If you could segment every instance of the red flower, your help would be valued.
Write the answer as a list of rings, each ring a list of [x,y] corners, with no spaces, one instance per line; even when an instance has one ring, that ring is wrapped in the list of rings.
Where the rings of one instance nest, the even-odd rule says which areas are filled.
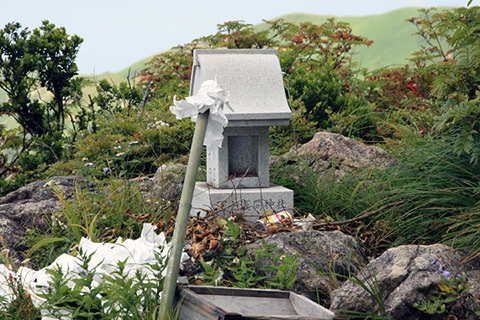
[[[304,43],[303,42],[303,41],[305,38],[303,36],[299,35],[299,36],[294,37],[293,36],[292,41],[298,44]]]

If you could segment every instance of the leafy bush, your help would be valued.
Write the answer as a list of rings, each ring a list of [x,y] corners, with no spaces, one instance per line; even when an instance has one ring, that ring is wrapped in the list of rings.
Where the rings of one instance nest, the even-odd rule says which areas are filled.
[[[35,288],[30,287],[11,273],[7,281],[13,296],[11,300],[7,297],[0,297],[0,319],[22,319],[35,320],[47,317],[58,319],[155,319],[163,286],[163,275],[166,265],[161,257],[156,256],[156,262],[143,265],[135,270],[128,270],[126,261],[120,261],[112,267],[112,273],[98,272],[97,266],[92,265],[92,257],[79,252],[78,257],[80,261],[79,266],[75,271],[54,267],[45,270],[50,278],[48,285]]]
[[[21,27],[20,23],[10,23],[0,30],[0,88],[7,93],[8,100],[0,105],[0,113],[14,119],[21,126],[21,143],[15,147],[16,153],[22,154],[28,167],[23,169],[30,170],[42,164],[50,164],[59,160],[62,156],[64,142],[68,141],[65,130],[69,121],[75,128],[74,109],[81,107],[78,103],[81,96],[81,87],[83,79],[75,77],[78,71],[75,61],[79,47],[83,40],[75,35],[71,36],[67,34],[65,28],[57,27],[45,19],[40,27],[31,31]],[[35,98],[34,92],[42,91],[47,91],[45,97]],[[18,157],[13,157],[8,166],[13,167]]]
[[[346,104],[348,98],[345,95],[344,85],[343,81],[330,65],[322,68],[317,68],[302,64],[297,64],[292,70],[288,77],[286,77],[286,88],[289,94],[293,99],[301,101],[305,107],[305,116],[311,121],[315,121],[319,127],[325,128],[329,126],[329,113],[340,111]]]
[[[149,107],[141,116],[137,113],[128,113],[127,109],[116,113],[114,117],[103,115],[97,118],[98,127],[97,131],[86,136],[75,144],[73,158],[65,163],[60,162],[52,166],[47,175],[64,174],[71,174],[72,171],[94,176],[101,179],[113,175],[121,175],[126,178],[155,173],[158,166],[167,161],[179,157],[188,153],[193,132],[193,123],[188,119],[179,121],[172,119],[172,115],[165,113],[161,108]]]
[[[442,135],[448,135],[455,138],[454,144],[457,154],[465,153],[470,156],[472,163],[477,164],[479,151],[478,138],[480,132],[476,118],[478,111],[478,90],[480,83],[479,70],[480,40],[478,33],[480,22],[480,7],[470,7],[443,11],[429,10],[423,10],[423,17],[412,18],[410,22],[416,25],[418,30],[418,35],[424,39],[426,44],[425,48],[417,52],[415,58],[416,62],[419,67],[419,74],[434,74],[431,91],[433,96],[438,101],[440,114],[435,120],[434,127],[436,133]]]
[[[222,250],[208,261],[200,261],[204,272],[197,276],[207,285],[221,285],[245,288],[269,288],[288,289],[292,290],[296,279],[295,272],[298,267],[298,258],[294,256],[279,255],[276,245],[268,245],[264,240],[261,247],[256,249],[253,257],[247,255],[247,249],[242,238],[243,231],[239,224],[230,219],[217,218],[217,222],[221,229],[222,234],[221,243]]]
[[[132,108],[139,105],[141,101],[140,89],[131,84],[129,77],[127,77],[127,81],[122,81],[118,86],[105,79],[101,80],[97,85],[97,95],[90,101],[100,110],[97,112],[107,112],[113,115],[122,112],[125,108],[128,115],[130,114]]]

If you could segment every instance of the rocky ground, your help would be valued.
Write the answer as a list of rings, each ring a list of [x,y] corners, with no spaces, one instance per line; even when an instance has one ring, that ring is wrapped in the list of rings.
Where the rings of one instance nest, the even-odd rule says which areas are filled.
[[[480,257],[471,257],[468,252],[454,251],[449,247],[440,244],[428,245],[406,245],[390,249],[377,257],[368,256],[368,241],[356,239],[342,232],[341,228],[324,226],[321,230],[279,232],[272,234],[261,234],[251,228],[247,233],[249,253],[262,244],[260,238],[277,245],[280,254],[297,254],[300,260],[296,276],[295,290],[313,299],[328,299],[331,303],[331,309],[341,314],[345,310],[368,313],[379,310],[392,319],[442,319],[436,316],[428,317],[413,306],[430,297],[448,272],[449,276],[463,275],[472,285],[469,291],[472,297],[480,298]],[[75,187],[86,188],[92,192],[99,192],[95,187],[79,176],[53,178],[32,183],[0,199],[0,233],[3,246],[9,249],[17,264],[21,263],[26,248],[22,238],[29,229],[36,228],[41,229],[49,215],[62,209],[59,193],[66,199],[71,198]],[[397,163],[385,151],[339,135],[320,132],[311,141],[296,148],[286,155],[272,160],[272,165],[301,169],[301,161],[307,160],[309,166],[320,174],[330,172],[334,162],[334,177],[352,173],[362,168],[388,166]],[[173,165],[160,168],[156,176],[138,181],[146,199],[159,198],[175,200],[182,190],[181,165]],[[194,218],[187,232],[187,241],[193,260],[199,260],[205,251],[216,249],[219,244],[219,229],[212,216],[204,218]],[[470,313],[465,319],[479,318]],[[345,280],[353,274],[355,280]],[[190,272],[194,272],[196,267],[190,267]],[[472,303],[472,309],[480,307]],[[265,259],[264,264],[271,263]]]

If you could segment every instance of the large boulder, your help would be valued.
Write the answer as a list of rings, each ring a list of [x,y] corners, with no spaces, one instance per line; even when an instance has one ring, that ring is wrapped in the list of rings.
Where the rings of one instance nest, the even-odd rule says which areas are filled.
[[[354,281],[349,280],[331,294],[331,309],[338,314],[345,314],[349,312],[366,313],[386,311],[383,315],[393,319],[444,319],[444,315],[434,315],[430,316],[420,311],[414,305],[430,298],[438,289],[438,285],[446,276],[455,277],[463,273],[472,285],[471,293],[478,298],[480,281],[480,258],[470,259],[467,253],[460,251],[453,251],[450,247],[440,244],[432,245],[408,245],[396,247],[388,250],[378,258],[371,262],[357,274]],[[479,319],[471,312],[463,315],[457,319]],[[472,304],[471,301],[465,301],[473,311],[478,311],[479,305]],[[449,272],[445,273],[441,270]]]
[[[299,146],[294,147],[286,154],[272,160],[272,166],[285,168],[290,171],[305,171],[306,166],[320,178],[327,173],[334,176],[335,178],[339,178],[347,174],[370,168],[384,168],[399,163],[387,153],[387,152],[376,146],[367,145],[361,142],[338,134],[326,132],[319,132],[314,135],[311,141]],[[297,182],[301,182],[301,179],[297,179]]]
[[[60,198],[67,200],[72,197],[74,190],[77,186],[87,186],[86,180],[76,176],[68,176],[66,177],[55,177],[45,180],[34,182],[16,190],[0,199],[0,234],[2,241],[2,246],[10,251],[11,256],[16,264],[20,263],[23,259],[23,253],[25,249],[23,238],[27,230],[35,228],[40,229],[46,227],[48,217],[53,213],[62,211],[62,205]]]
[[[298,256],[298,268],[296,271],[296,281],[294,285],[295,291],[300,292],[312,299],[316,301],[319,297],[323,298],[328,297],[331,292],[352,273],[357,273],[363,265],[367,263],[364,253],[355,239],[346,235],[339,231],[303,231],[299,232],[284,232],[275,234],[264,239],[267,245],[275,245],[276,247],[272,253],[278,256],[285,255],[294,256]],[[263,247],[263,241],[260,240],[248,245],[248,254],[253,256],[256,250]],[[261,267],[267,265],[272,265],[273,261],[267,257],[262,259],[257,267]],[[272,276],[267,273],[267,277]]]

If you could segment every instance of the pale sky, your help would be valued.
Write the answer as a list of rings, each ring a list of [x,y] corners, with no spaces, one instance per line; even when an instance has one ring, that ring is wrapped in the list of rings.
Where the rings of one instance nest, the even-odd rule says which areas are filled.
[[[77,58],[80,73],[86,75],[100,74],[107,71],[117,72],[142,59],[162,52],[174,46],[187,43],[194,39],[216,33],[217,25],[227,21],[238,20],[253,24],[261,23],[263,19],[271,19],[290,13],[301,13],[342,16],[360,16],[383,13],[396,9],[406,7],[467,6],[468,0],[317,0],[175,0],[52,0],[1,0],[0,19],[0,28],[4,27],[6,23],[15,21],[30,29],[40,26],[42,20],[48,20],[56,25],[65,27],[69,34],[76,34],[84,39]],[[480,0],[474,0],[472,5],[478,5]]]

